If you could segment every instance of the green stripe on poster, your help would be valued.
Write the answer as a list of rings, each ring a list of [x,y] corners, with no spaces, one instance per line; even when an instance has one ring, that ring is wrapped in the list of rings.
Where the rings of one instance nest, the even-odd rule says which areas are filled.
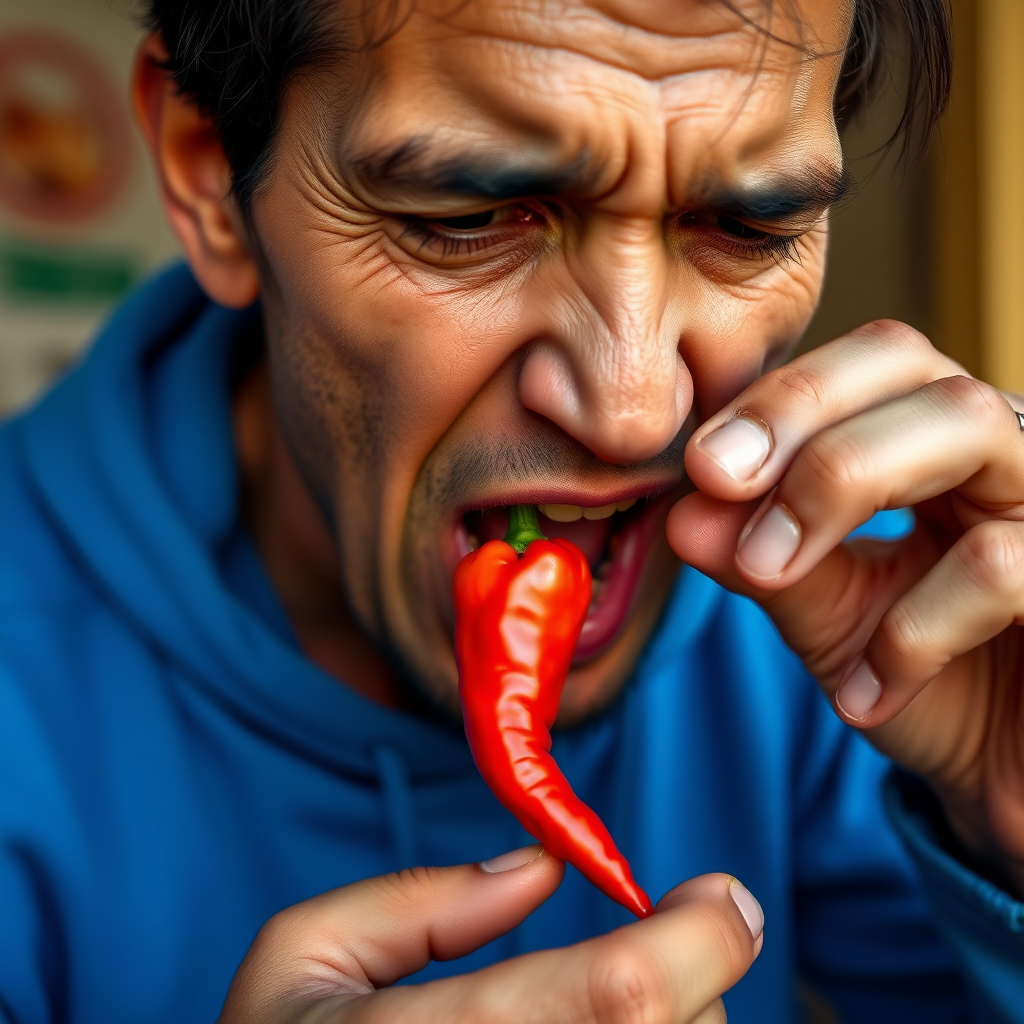
[[[13,303],[29,305],[56,301],[78,304],[94,304],[114,301],[128,292],[139,276],[136,258],[132,254],[99,248],[71,246],[47,247],[15,241],[2,241],[0,245],[0,292]]]

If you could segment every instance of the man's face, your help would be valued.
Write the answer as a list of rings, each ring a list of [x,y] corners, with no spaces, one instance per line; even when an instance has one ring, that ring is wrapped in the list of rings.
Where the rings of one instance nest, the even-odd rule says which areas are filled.
[[[686,489],[681,453],[688,434],[786,351],[805,329],[820,292],[826,240],[824,213],[840,187],[841,156],[831,101],[850,22],[846,4],[832,0],[779,4],[765,34],[766,3],[756,0],[730,8],[713,0],[418,0],[410,15],[372,49],[299,79],[289,91],[267,186],[254,203],[275,401],[283,430],[307,484],[333,523],[347,598],[369,636],[395,656],[409,678],[444,706],[457,708],[451,580],[456,563],[474,544],[503,534],[506,505],[539,503],[543,532],[576,540],[594,569],[595,595],[562,703],[563,723],[600,708],[620,688],[662,608],[678,568],[665,543],[663,525],[672,500]]]

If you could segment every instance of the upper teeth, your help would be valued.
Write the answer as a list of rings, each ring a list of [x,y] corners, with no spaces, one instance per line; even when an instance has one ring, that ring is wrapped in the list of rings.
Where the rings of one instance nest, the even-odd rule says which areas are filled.
[[[583,518],[590,520],[600,520],[608,518],[617,511],[625,511],[634,505],[637,499],[631,499],[595,507],[584,507],[579,505],[565,504],[541,504],[537,506],[541,514],[556,522],[573,522]]]

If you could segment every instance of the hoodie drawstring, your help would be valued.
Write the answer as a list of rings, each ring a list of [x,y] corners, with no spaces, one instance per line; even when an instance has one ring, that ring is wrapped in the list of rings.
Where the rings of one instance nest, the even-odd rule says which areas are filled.
[[[398,751],[388,744],[379,743],[372,746],[372,754],[384,800],[386,811],[391,828],[396,870],[416,866],[417,860],[415,833],[414,807],[407,769]]]

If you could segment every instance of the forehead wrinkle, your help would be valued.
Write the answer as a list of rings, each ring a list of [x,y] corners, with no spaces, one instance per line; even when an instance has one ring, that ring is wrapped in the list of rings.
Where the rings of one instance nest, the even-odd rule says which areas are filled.
[[[415,21],[426,23],[421,35],[436,44],[472,40],[533,50],[560,51],[654,83],[670,75],[703,68],[706,61],[736,65],[737,44],[747,49],[751,65],[765,63],[765,46],[790,51],[801,42],[767,37],[756,19],[737,9],[753,6],[762,11],[766,0],[662,0],[658,12],[647,11],[646,24],[634,1],[628,0],[620,13],[588,0],[568,0],[558,3],[542,0],[503,0],[499,3],[468,0],[452,4],[451,0],[418,0],[415,12],[403,28],[411,30]],[[709,57],[709,42],[724,53]],[[399,32],[393,41],[402,42]]]
[[[586,48],[572,37],[558,38],[556,33],[549,32],[546,39],[479,30],[465,36],[466,42],[472,38],[499,49],[514,49],[517,61],[524,60],[524,51],[549,57],[561,54],[625,74],[647,83],[660,83],[695,72],[736,65],[735,52],[729,49],[734,38],[750,37],[747,42],[756,44],[752,29],[743,28],[673,39],[666,43],[667,53],[658,55],[661,59],[653,62],[651,52],[631,54],[618,52],[610,47]],[[750,58],[746,62],[751,70],[760,66],[767,66],[765,61],[759,61],[757,53],[752,46]],[[720,46],[709,49],[707,44],[712,41],[720,42]],[[684,59],[683,48],[689,60]]]
[[[510,127],[519,135],[525,126],[542,141],[537,150],[548,149],[561,132],[552,122],[539,120],[533,110],[555,118],[560,104],[547,101],[524,112],[505,108],[510,96],[500,91],[491,99],[491,90],[511,77],[522,79],[527,91],[532,81],[549,81],[545,66],[555,65],[557,80],[567,94],[581,92],[589,103],[601,108],[606,100],[619,110],[636,105],[667,113],[676,105],[670,98],[690,76],[723,74],[735,80],[717,90],[720,102],[709,103],[708,118],[738,113],[725,109],[744,96],[739,108],[748,106],[753,79],[793,78],[788,94],[807,65],[789,49],[784,56],[785,69],[764,61],[763,36],[734,16],[727,27],[718,19],[715,31],[686,40],[672,39],[672,68],[655,83],[650,80],[659,70],[620,62],[609,64],[593,47],[578,46],[571,40],[551,40],[538,31],[497,31],[502,25],[453,26],[447,18],[439,66],[451,85],[504,135]],[[471,138],[465,153],[433,161],[425,152],[431,147],[452,144],[442,136],[462,129],[440,123],[433,135],[427,130],[355,158],[355,169],[367,183],[425,188],[434,194],[467,195],[498,201],[533,195],[559,195],[574,191],[594,200],[617,190],[629,166],[619,167],[623,153],[605,153],[600,167],[595,152],[587,153],[588,141],[568,124],[569,137],[562,136],[578,154],[571,163],[558,166],[530,166],[530,160],[491,160],[486,135],[479,144],[483,158],[477,159]],[[491,69],[490,75],[472,76],[472,91],[461,85],[457,50],[463,45],[479,44],[471,62]],[[608,71],[635,79],[637,85],[615,88]],[[522,151],[520,140],[498,141],[495,147]],[[608,21],[575,7],[576,20]],[[552,19],[543,27],[564,31],[560,19]],[[630,134],[629,149],[637,142],[647,151],[648,143]],[[693,99],[712,99],[699,87]],[[705,43],[714,37],[719,42],[709,48]],[[492,12],[493,6],[470,4]],[[613,157],[614,171],[607,164],[606,157]],[[691,127],[694,109],[686,111]],[[528,14],[539,5],[524,5]],[[678,206],[678,200],[669,200],[667,207]],[[522,29],[531,27],[515,24],[507,28]],[[780,116],[778,128],[782,129],[786,118]],[[637,28],[633,34],[652,35]],[[589,155],[594,166],[585,167]]]

